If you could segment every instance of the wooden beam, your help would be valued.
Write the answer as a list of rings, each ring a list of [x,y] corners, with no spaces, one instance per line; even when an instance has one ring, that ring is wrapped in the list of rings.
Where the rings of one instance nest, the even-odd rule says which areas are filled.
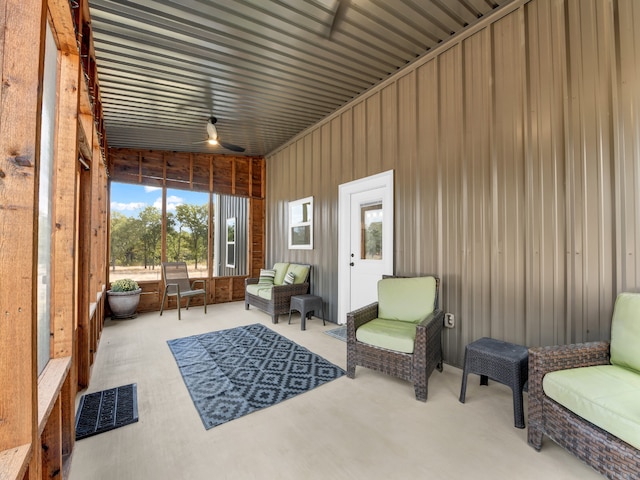
[[[58,395],[51,411],[47,418],[47,422],[41,437],[41,459],[42,464],[41,475],[41,479],[61,478],[62,462],[62,407],[61,397]]]
[[[42,74],[45,24],[45,2],[41,0],[5,0],[2,7],[3,13],[0,19],[0,71],[2,79],[2,88],[0,92],[0,232],[0,278],[11,279],[11,286],[4,285],[0,290],[0,384],[2,388],[2,407],[0,411],[0,452],[37,441],[37,399],[36,380],[37,376],[36,327],[37,318],[35,264],[37,246],[38,164],[39,160],[41,95],[40,80]]]
[[[87,136],[85,132],[84,127],[82,122],[78,122],[78,146],[79,150],[83,157],[84,161],[88,163],[91,162],[92,156],[92,152],[91,145],[87,138]]]
[[[100,186],[101,188],[100,168],[92,168],[90,171],[91,183],[91,211],[89,219],[91,227],[89,249],[90,247],[89,297],[91,301],[95,301],[98,292],[101,291],[102,286],[100,283],[100,262],[99,258],[102,252],[100,252],[100,242],[99,235],[102,228],[102,219],[100,214],[101,208],[101,197]],[[100,319],[95,315],[90,319],[91,325],[91,362],[92,364],[96,354],[100,330],[101,330]],[[94,140],[93,151],[93,165],[100,165],[101,152],[99,145]]]
[[[78,386],[83,388],[89,385],[92,352],[91,348],[91,331],[89,305],[93,300],[89,284],[91,247],[91,171],[80,170],[80,177],[77,192],[78,204],[76,249],[77,263],[77,324],[76,369]],[[93,134],[93,121],[91,115],[81,113],[80,121],[92,146]],[[94,163],[91,159],[93,171]],[[90,158],[93,159],[93,152]]]
[[[99,233],[99,264],[100,278],[99,282],[98,297],[105,291],[108,275],[108,266],[109,252],[108,248],[109,222],[109,202],[108,179],[105,162],[101,161],[99,164],[100,178],[100,196],[99,200],[101,220],[101,227]],[[100,317],[101,331],[103,323],[103,317]]]
[[[62,437],[62,453],[63,457],[67,457],[71,455],[75,442],[75,400],[78,392],[77,383],[77,370],[74,368],[70,368],[60,394],[62,401],[61,409],[62,421],[61,431]],[[77,360],[75,354],[72,358],[72,364]]]
[[[236,162],[237,162],[236,158],[232,158],[231,169],[231,194],[234,195],[236,194]]]
[[[54,197],[53,210],[51,303],[53,340],[52,345],[52,358],[71,356],[73,352],[73,338],[76,313],[76,301],[74,288],[75,278],[75,251],[76,213],[77,149],[79,59],[77,55],[62,54],[60,61],[56,152],[54,160],[53,191]]]
[[[266,160],[262,157],[239,157],[231,155],[219,155],[120,148],[110,148],[109,153],[109,174],[112,181],[148,185],[186,188],[187,182],[192,189],[204,191],[208,188],[209,192],[263,198],[263,191],[266,171],[264,165]],[[253,181],[263,187],[253,186]],[[205,171],[207,164],[209,171]],[[144,170],[142,167],[144,157]]]
[[[48,0],[48,5],[49,13],[54,34],[58,48],[63,54],[68,54],[79,55],[78,46],[76,38],[73,17],[68,0]]]

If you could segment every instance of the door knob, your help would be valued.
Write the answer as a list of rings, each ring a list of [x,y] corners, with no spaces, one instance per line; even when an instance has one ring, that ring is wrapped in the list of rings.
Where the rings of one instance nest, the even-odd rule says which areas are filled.
[[[352,268],[354,266],[354,262],[351,262],[350,265]]]

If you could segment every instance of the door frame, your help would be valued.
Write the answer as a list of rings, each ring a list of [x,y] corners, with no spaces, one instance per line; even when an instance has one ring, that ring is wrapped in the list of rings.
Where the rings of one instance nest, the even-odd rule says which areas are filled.
[[[351,295],[349,258],[351,247],[350,229],[351,213],[351,195],[385,187],[383,199],[383,204],[390,205],[389,209],[385,209],[385,220],[383,224],[383,238],[391,241],[383,241],[383,258],[386,264],[386,268],[391,275],[394,271],[394,169],[339,185],[338,263],[338,324],[345,324],[349,306],[349,299]]]

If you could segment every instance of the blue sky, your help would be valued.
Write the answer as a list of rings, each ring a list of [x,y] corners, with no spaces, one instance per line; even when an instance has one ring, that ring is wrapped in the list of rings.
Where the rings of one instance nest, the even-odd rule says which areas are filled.
[[[137,216],[139,212],[147,206],[152,205],[160,209],[162,205],[162,189],[159,187],[151,187],[112,182],[111,187],[111,211],[116,211],[128,216]],[[169,189],[167,193],[167,207],[168,211],[175,211],[176,206],[184,203],[197,204],[204,204],[208,202],[208,195],[207,193],[184,190]]]

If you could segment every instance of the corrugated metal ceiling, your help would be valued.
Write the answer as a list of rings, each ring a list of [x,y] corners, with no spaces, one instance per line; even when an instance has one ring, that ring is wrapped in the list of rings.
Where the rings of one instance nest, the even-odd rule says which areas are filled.
[[[108,146],[184,151],[232,153],[200,142],[207,139],[206,122],[210,115],[216,115],[218,135],[222,141],[244,147],[246,155],[265,155],[363,92],[510,0],[139,0],[89,0]]]

